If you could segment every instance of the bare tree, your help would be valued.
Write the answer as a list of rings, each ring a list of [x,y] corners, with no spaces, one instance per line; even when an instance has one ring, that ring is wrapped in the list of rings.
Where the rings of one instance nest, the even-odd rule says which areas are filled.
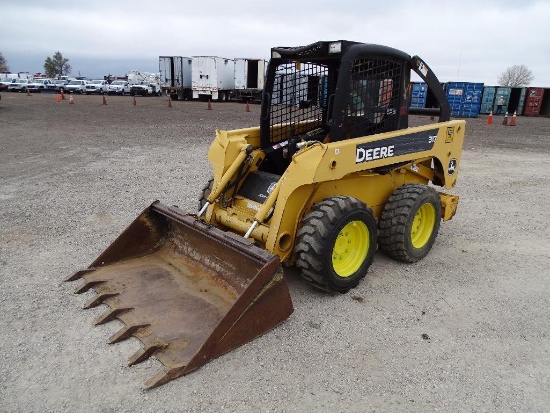
[[[47,57],[44,64],[44,68],[47,76],[50,77],[54,77],[57,75],[65,75],[71,72],[71,67],[69,64],[69,59],[63,57],[63,56],[58,50],[53,57]]]
[[[0,53],[0,72],[9,72],[9,68],[6,61],[1,52]]]
[[[499,85],[504,86],[509,86],[513,87],[522,86],[527,86],[534,80],[534,76],[531,70],[528,69],[527,66],[522,64],[523,65],[514,65],[508,68],[499,76],[498,81]]]

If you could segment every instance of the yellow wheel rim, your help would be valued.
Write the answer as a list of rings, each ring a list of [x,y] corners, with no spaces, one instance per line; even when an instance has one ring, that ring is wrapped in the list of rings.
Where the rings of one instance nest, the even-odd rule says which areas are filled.
[[[434,206],[430,203],[424,203],[418,210],[414,217],[411,229],[411,241],[414,248],[422,248],[427,244],[432,234],[435,225],[436,215]]]
[[[359,269],[366,258],[370,247],[370,243],[369,230],[363,221],[352,221],[345,225],[339,233],[334,244],[332,254],[332,262],[333,268],[337,275],[341,277],[347,277],[351,276]]]

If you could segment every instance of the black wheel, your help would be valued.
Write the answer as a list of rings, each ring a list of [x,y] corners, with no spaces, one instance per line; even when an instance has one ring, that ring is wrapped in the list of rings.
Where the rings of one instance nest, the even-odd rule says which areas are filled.
[[[409,263],[415,262],[425,257],[433,246],[439,229],[441,218],[441,202],[439,196],[435,190],[427,185],[415,184],[406,184],[395,190],[384,207],[379,224],[379,243],[382,250],[391,257]]]
[[[302,227],[297,233],[297,238],[295,246],[296,267],[300,269],[302,276],[316,288],[330,292],[334,291],[344,293],[357,286],[360,280],[365,277],[367,271],[373,260],[377,245],[377,230],[376,221],[371,210],[362,202],[355,198],[343,196],[338,196],[325,199],[321,202],[314,205],[311,212],[305,216]]]
[[[199,206],[198,210],[200,211],[207,201],[207,199],[211,192],[213,187],[213,179],[210,179],[207,184],[203,187],[199,200]]]

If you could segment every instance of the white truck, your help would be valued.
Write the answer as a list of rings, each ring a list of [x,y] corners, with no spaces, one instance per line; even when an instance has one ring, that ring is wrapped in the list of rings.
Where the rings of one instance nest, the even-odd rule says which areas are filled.
[[[192,91],[193,99],[209,99],[221,101],[229,101],[231,93],[235,86],[234,79],[234,60],[215,56],[192,56]]]
[[[236,58],[234,60],[234,89],[231,94],[231,99],[245,102],[260,102],[265,81],[266,61],[262,59]]]
[[[93,80],[89,82],[89,83],[85,85],[85,92],[87,95],[95,93],[102,95],[106,93],[107,93],[108,87],[109,86],[107,81],[106,80],[96,79],[98,80]]]
[[[115,80],[110,83],[106,92],[110,95],[114,94],[123,96],[125,94],[129,94],[130,92],[130,85],[128,81],[126,80]]]
[[[160,73],[141,72],[136,70],[132,70],[128,72],[128,82],[130,85],[130,95],[134,96],[137,95],[148,96],[152,95],[161,96],[162,94],[162,90],[160,84]]]
[[[174,100],[192,99],[192,94],[191,84],[192,82],[192,59],[188,57],[176,56],[159,56],[159,69],[162,91]]]

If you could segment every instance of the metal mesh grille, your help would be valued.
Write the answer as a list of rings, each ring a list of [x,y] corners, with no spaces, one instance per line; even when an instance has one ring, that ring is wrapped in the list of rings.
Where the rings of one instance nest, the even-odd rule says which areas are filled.
[[[297,64],[293,62],[280,64],[277,69],[271,98],[270,115],[270,143],[276,143],[289,138],[294,128],[299,128],[301,133],[323,126],[323,112],[327,104],[327,80],[328,68],[323,65],[308,63]]]
[[[343,124],[343,138],[350,138],[388,131],[397,130],[399,95],[399,87],[401,83],[402,69],[401,63],[396,62],[385,59],[370,59],[356,59],[352,66],[347,109]]]

